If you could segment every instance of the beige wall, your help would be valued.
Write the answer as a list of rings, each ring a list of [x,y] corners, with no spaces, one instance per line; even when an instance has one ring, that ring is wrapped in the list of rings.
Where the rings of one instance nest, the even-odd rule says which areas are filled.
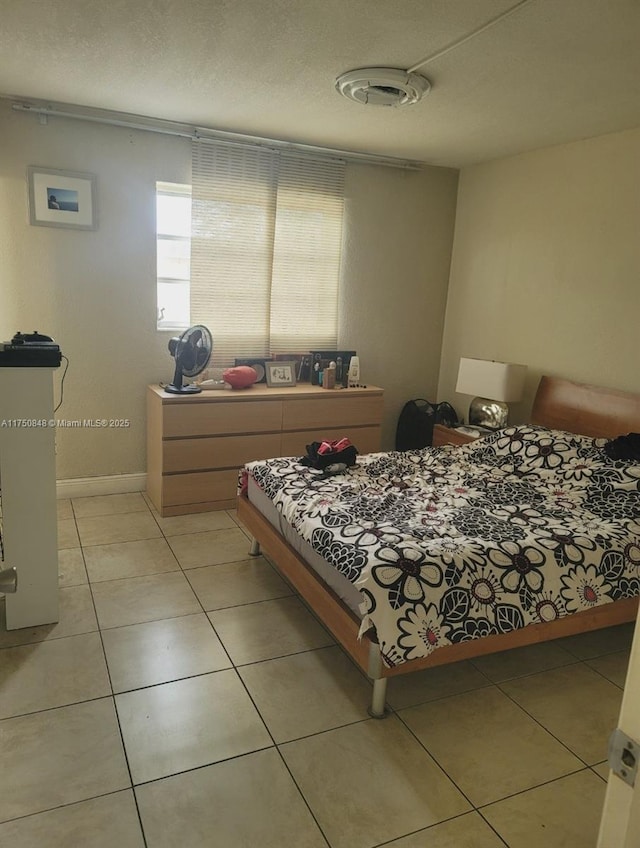
[[[347,283],[342,292],[340,343],[359,351],[362,382],[378,384],[385,389],[385,421],[383,439],[385,449],[393,449],[398,413],[406,400],[417,397],[436,398],[455,210],[457,172],[450,169],[428,168],[418,172],[358,165],[348,167],[346,187],[346,242],[344,254],[344,278]]]
[[[56,338],[70,362],[64,385],[64,402],[56,416],[63,419],[129,419],[132,425],[126,430],[73,429],[56,432],[58,479],[145,471],[145,384],[170,377],[169,357],[164,352],[167,335],[155,332],[156,299],[154,288],[155,180],[185,181],[188,177],[189,145],[185,140],[55,118],[46,126],[40,126],[35,116],[13,113],[7,103],[0,100],[0,232],[2,240],[2,284],[8,309],[0,314],[0,335],[3,340],[16,331],[40,330]],[[34,165],[97,174],[98,230],[92,232],[29,225],[25,168]],[[58,398],[62,369],[55,376]]]
[[[463,169],[460,176],[455,233],[438,394],[440,399],[449,398],[466,417],[469,398],[454,393],[459,357],[464,356],[524,363],[529,367],[526,399],[512,409],[512,422],[526,420],[540,375],[550,374],[639,393],[638,317],[640,310],[640,128]]]
[[[10,337],[17,330],[46,332],[58,340],[70,363],[64,386],[64,402],[56,417],[67,419],[126,418],[132,422],[129,430],[72,429],[57,432],[57,478],[61,479],[145,471],[145,388],[148,383],[172,378],[172,366],[166,346],[170,334],[155,330],[155,181],[190,181],[190,141],[128,129],[53,118],[43,127],[34,116],[13,112],[6,100],[0,103],[0,341]],[[341,342],[362,352],[363,379],[386,387],[388,400],[386,432],[389,448],[400,401],[418,394],[435,395],[455,204],[456,172],[434,168],[420,174],[358,165],[348,168],[347,191],[348,236],[345,253],[345,290],[342,306]],[[98,230],[89,232],[29,225],[26,180],[28,164],[97,174]],[[61,372],[56,373],[57,397]]]

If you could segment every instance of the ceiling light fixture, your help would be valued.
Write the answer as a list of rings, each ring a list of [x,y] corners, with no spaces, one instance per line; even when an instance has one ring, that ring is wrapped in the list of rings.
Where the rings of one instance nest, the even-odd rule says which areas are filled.
[[[430,91],[431,87],[429,80],[418,74],[399,69],[375,67],[359,69],[344,73],[337,78],[335,86],[339,93],[348,98],[364,105],[390,106],[395,107],[411,105],[417,102]]]
[[[527,5],[534,0],[519,0],[514,5],[487,21],[483,24],[421,60],[406,70],[381,67],[372,67],[359,69],[344,73],[336,79],[335,87],[340,94],[364,105],[373,105],[397,107],[411,105],[417,102],[431,90],[431,83],[423,76],[416,73],[418,69],[456,49]]]

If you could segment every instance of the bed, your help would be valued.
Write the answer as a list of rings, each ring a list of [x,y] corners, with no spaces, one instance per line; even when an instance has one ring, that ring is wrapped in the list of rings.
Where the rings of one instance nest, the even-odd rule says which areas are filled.
[[[373,682],[370,715],[384,718],[387,680],[392,676],[630,621],[636,617],[640,592],[640,462],[610,459],[603,451],[606,441],[640,429],[640,396],[544,376],[536,394],[529,426],[510,427],[467,445],[365,455],[346,474],[325,478],[288,457],[246,464],[237,513],[254,538],[251,554],[263,551]]]

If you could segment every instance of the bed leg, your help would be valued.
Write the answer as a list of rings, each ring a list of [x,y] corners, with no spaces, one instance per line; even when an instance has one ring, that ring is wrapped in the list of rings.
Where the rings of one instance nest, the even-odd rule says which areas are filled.
[[[371,717],[379,719],[385,718],[388,714],[388,710],[385,709],[385,703],[387,687],[387,678],[382,677],[382,661],[379,648],[377,644],[371,642],[369,646],[369,652],[368,673],[373,683],[373,688],[371,702],[368,712]]]
[[[252,537],[251,544],[249,555],[253,557],[259,556],[261,552],[260,548],[260,544],[258,540]]]
[[[378,678],[373,681],[373,689],[371,703],[368,712],[371,717],[378,719],[384,719],[389,714],[385,707],[385,703],[388,678]]]

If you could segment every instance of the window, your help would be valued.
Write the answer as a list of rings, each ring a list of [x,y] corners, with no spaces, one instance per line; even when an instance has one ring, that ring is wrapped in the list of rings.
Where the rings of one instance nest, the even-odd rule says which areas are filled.
[[[190,294],[191,208],[191,186],[159,182],[156,186],[157,275],[157,329],[184,329],[190,326],[189,302]]]
[[[193,146],[191,203],[185,188],[158,184],[158,305],[165,310],[158,322],[158,328],[180,328],[196,322],[208,326],[214,338],[214,361],[221,366],[232,364],[235,356],[267,356],[276,352],[291,353],[317,349],[337,348],[338,306],[344,196],[344,162],[312,159],[261,148],[214,144],[200,141]],[[183,216],[188,203],[191,210],[190,229],[186,227]],[[170,210],[161,217],[160,201]],[[184,243],[190,244],[190,264]]]

